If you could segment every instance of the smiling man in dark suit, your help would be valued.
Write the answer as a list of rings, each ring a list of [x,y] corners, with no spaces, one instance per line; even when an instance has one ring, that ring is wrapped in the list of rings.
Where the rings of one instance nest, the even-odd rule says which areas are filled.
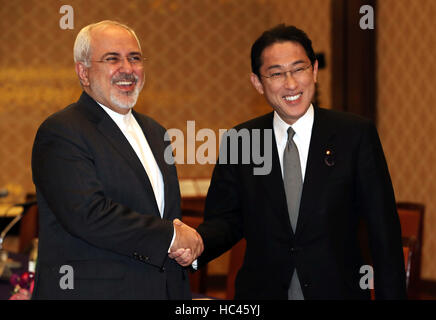
[[[179,250],[197,257],[202,251],[202,241],[196,231],[181,223],[180,196],[176,168],[165,161],[164,152],[169,143],[164,140],[165,129],[152,119],[132,110],[144,83],[143,57],[139,42],[133,30],[127,26],[113,21],[103,21],[83,28],[78,34],[74,47],[75,68],[84,91],[78,101],[51,116],[40,126],[35,139],[32,158],[32,171],[37,193],[39,216],[39,251],[33,298],[40,299],[190,299],[189,279],[184,268],[168,257],[168,252]],[[70,266],[71,274],[62,274],[63,266]]]
[[[205,250],[198,260],[200,267],[229,249],[242,238],[246,239],[246,253],[235,283],[235,299],[368,299],[371,293],[360,286],[361,268],[364,264],[358,239],[358,226],[361,218],[366,221],[374,271],[375,296],[380,299],[405,299],[405,278],[400,227],[392,185],[383,152],[375,126],[369,121],[359,116],[320,108],[312,104],[317,79],[318,65],[310,40],[304,32],[292,26],[280,25],[266,32],[252,45],[251,56],[252,68],[251,81],[256,90],[264,96],[275,111],[237,126],[236,130],[272,132],[272,140],[260,145],[260,150],[272,150],[272,168],[270,174],[254,175],[255,163],[233,163],[220,157],[233,152],[222,145],[219,161],[214,170],[206,202],[204,222],[197,230],[203,238]],[[271,143],[272,147],[266,148],[265,143]]]

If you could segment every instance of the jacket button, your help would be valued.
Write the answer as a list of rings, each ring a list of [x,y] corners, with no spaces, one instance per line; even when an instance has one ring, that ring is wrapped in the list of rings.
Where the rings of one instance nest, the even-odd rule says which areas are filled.
[[[161,271],[162,273],[165,272],[165,267],[161,267],[160,269],[160,273]]]

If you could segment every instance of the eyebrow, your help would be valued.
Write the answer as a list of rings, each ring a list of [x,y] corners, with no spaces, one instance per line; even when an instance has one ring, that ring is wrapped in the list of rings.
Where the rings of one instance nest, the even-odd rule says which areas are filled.
[[[278,68],[282,69],[285,67],[282,65],[273,65],[269,66],[266,70],[268,70]],[[302,60],[298,60],[294,62],[290,65],[294,66],[302,63],[308,62],[303,60]]]
[[[105,57],[114,55],[115,56],[122,56],[117,52],[108,52],[104,54],[101,58],[102,59],[106,58]],[[128,56],[137,55],[143,55],[139,52],[130,52],[128,55]]]

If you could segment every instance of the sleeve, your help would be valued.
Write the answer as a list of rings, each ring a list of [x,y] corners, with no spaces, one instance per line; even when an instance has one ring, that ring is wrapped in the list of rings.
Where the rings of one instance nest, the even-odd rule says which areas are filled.
[[[374,283],[376,299],[401,299],[406,298],[406,288],[405,271],[402,248],[401,228],[397,211],[393,187],[379,137],[375,125],[371,124],[365,128],[358,153],[357,178],[357,193],[362,214],[366,218],[369,236],[369,242],[374,268]]]
[[[161,266],[165,261],[173,233],[173,227],[172,222],[152,215],[136,212],[121,203],[117,203],[105,195],[104,189],[98,176],[92,154],[88,149],[86,143],[77,131],[59,121],[46,121],[37,132],[32,153],[32,169],[33,179],[36,187],[51,212],[55,215],[56,219],[65,230],[73,236],[81,239],[93,246],[112,251],[123,255],[132,256],[152,265]]]
[[[204,221],[197,229],[203,240],[204,246],[204,251],[198,260],[199,267],[214,259],[233,247],[243,236],[243,221],[241,209],[241,203],[237,164],[233,164],[227,159],[224,164],[218,161],[214,169],[206,200],[204,217]],[[224,153],[221,149],[220,156],[221,160]]]

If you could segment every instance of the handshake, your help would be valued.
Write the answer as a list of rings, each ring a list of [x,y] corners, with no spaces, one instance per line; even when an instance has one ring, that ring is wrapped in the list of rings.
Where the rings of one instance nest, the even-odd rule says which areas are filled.
[[[203,252],[204,248],[203,242],[201,237],[196,231],[196,230],[188,226],[178,219],[174,219],[173,222],[176,234],[173,244],[170,249],[169,256],[171,259],[175,259],[180,265],[185,267],[191,265],[193,261],[197,259],[201,254]]]

